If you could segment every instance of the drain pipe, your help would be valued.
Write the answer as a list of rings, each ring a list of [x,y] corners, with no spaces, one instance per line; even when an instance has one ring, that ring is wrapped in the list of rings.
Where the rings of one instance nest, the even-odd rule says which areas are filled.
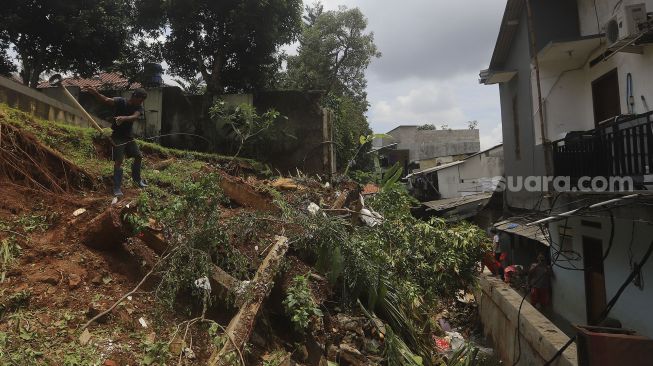
[[[533,62],[535,67],[538,99],[538,112],[541,123],[540,124],[540,129],[544,153],[545,175],[550,177],[553,173],[551,167],[550,146],[547,134],[548,129],[544,118],[542,94],[539,64],[536,45],[536,37],[533,24],[533,17],[531,5],[531,0],[525,0],[527,10],[529,34],[530,34],[530,49],[533,56]],[[549,204],[551,204],[552,197],[549,196]]]

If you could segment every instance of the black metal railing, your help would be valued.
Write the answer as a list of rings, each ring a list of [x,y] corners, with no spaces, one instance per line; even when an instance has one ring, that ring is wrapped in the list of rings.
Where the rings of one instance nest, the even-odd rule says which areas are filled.
[[[602,124],[594,130],[569,133],[564,139],[553,142],[553,158],[556,176],[568,176],[574,178],[584,176],[595,177],[599,176],[611,177],[641,176],[653,173],[653,111],[645,114],[618,117],[613,121]]]

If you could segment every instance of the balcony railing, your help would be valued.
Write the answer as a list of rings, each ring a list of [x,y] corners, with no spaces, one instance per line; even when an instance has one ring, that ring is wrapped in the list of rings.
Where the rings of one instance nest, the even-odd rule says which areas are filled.
[[[653,112],[643,114],[617,117],[614,121],[602,124],[594,130],[570,133],[564,139],[554,142],[553,155],[556,176],[569,176],[573,178],[584,176],[595,177],[599,176],[612,177],[640,176],[653,174]]]

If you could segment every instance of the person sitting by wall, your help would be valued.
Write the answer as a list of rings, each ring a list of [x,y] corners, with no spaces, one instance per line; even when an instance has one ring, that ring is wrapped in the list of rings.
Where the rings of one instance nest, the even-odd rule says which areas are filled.
[[[544,253],[540,253],[537,257],[537,262],[532,264],[528,274],[528,282],[531,289],[530,296],[532,305],[541,308],[549,306],[551,301],[551,278],[553,273],[551,267],[547,263]]]

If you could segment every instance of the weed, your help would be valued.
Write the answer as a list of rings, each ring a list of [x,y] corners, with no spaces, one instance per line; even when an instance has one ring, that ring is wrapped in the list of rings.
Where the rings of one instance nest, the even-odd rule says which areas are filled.
[[[145,353],[141,362],[142,365],[165,365],[170,356],[168,343],[161,341],[157,341],[153,342],[144,342],[144,353]]]
[[[276,351],[271,354],[263,356],[263,366],[280,366],[282,363],[288,359],[290,355],[284,350],[280,350]]]
[[[15,293],[1,303],[0,304],[0,319],[4,318],[4,315],[9,313],[14,312],[19,309],[27,306],[31,297],[31,293],[27,290],[26,290]]]
[[[4,282],[6,274],[6,272],[10,266],[20,254],[22,248],[16,243],[14,237],[8,237],[0,241],[0,283]]]
[[[314,302],[308,283],[308,276],[299,275],[294,278],[292,284],[288,289],[286,298],[284,299],[283,304],[287,314],[291,317],[291,320],[296,329],[302,333],[306,331],[311,321],[315,317],[322,317],[323,315],[321,311]]]
[[[20,216],[17,220],[17,224],[21,226],[25,232],[29,233],[36,231],[43,232],[47,230],[49,226],[49,221],[54,217],[45,215],[30,214]]]

